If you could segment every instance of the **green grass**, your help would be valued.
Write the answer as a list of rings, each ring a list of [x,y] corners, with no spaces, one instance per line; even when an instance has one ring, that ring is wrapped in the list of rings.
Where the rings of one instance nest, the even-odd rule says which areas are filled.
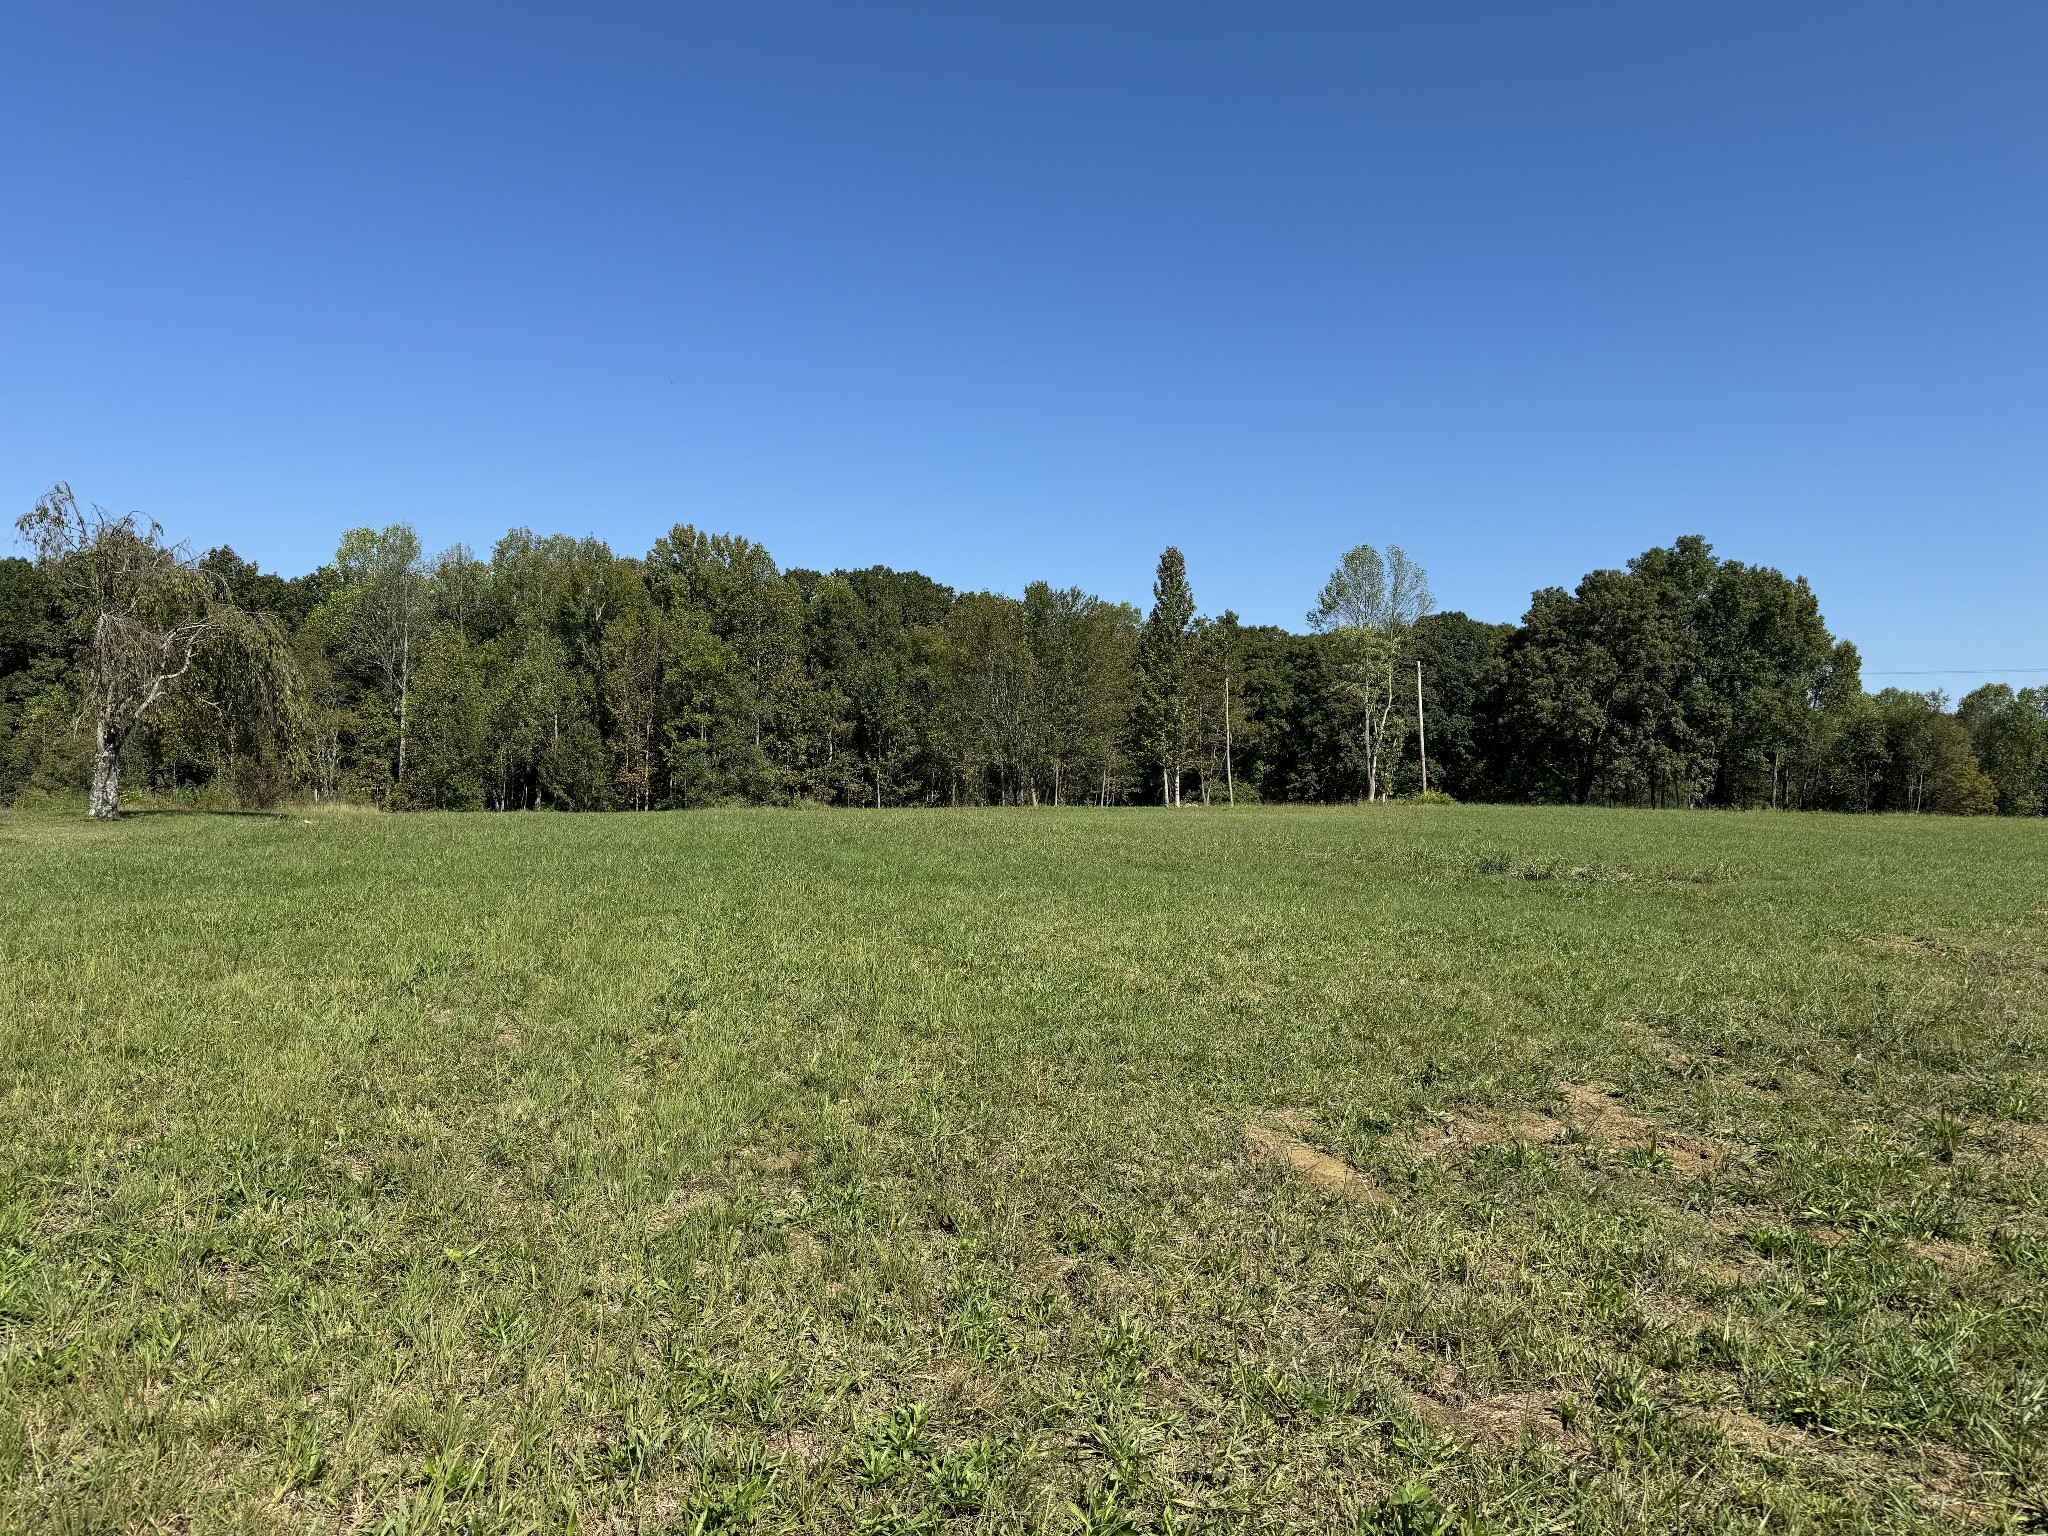
[[[33,814],[0,825],[0,1530],[1791,1531],[2041,1528],[2048,1461],[2048,823],[1400,807],[1335,811],[703,813],[656,817],[141,816],[109,828]],[[1358,1173],[1333,1196],[1274,1152],[1335,1156]]]

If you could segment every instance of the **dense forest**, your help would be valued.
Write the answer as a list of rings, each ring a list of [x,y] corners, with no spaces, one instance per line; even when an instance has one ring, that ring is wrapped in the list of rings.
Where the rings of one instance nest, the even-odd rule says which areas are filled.
[[[594,539],[509,532],[484,559],[460,546],[429,557],[408,525],[346,532],[331,562],[298,578],[265,573],[224,547],[193,557],[144,520],[81,510],[61,485],[18,525],[30,555],[0,559],[0,798],[92,791],[95,813],[112,814],[120,793],[259,806],[302,795],[406,809],[665,809],[740,803],[881,806],[1326,802],[1418,794],[1475,800],[2040,815],[2048,801],[2048,690],[1981,687],[1952,710],[1941,694],[1863,690],[1855,646],[1831,636],[1806,581],[1719,557],[1697,536],[1535,595],[1519,625],[1433,611],[1426,577],[1397,549],[1344,554],[1301,632],[1201,614],[1179,551],[1161,555],[1147,611],[1038,581],[1018,596],[956,591],[913,571],[781,569],[758,543],[677,525],[636,558]]]

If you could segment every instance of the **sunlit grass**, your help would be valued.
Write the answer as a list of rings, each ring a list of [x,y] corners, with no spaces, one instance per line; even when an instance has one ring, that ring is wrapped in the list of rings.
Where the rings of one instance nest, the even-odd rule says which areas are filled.
[[[1336,811],[701,813],[654,817],[142,816],[105,829],[42,813],[0,825],[0,1529],[767,1530],[1951,1530],[2022,1511],[2048,1469],[2048,1131],[2048,824],[1392,807]],[[1350,1165],[1328,1193],[1271,1149],[1297,1144]]]

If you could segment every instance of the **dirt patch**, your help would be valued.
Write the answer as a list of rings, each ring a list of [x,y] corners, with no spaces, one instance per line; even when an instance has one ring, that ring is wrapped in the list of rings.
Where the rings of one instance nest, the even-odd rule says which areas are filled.
[[[1564,1091],[1568,1120],[1597,1143],[1613,1149],[1651,1145],[1668,1155],[1680,1168],[1717,1167],[1727,1159],[1728,1149],[1710,1139],[1672,1131],[1622,1105],[1613,1088],[1600,1084],[1569,1085]]]
[[[1675,1074],[1684,1075],[1691,1069],[1694,1059],[1691,1054],[1679,1048],[1659,1032],[1648,1025],[1633,1019],[1617,1020],[1614,1027],[1638,1041],[1647,1053],[1659,1059],[1666,1068]]]
[[[1798,1455],[1827,1457],[1834,1449],[1806,1431],[1795,1427],[1770,1423],[1738,1404],[1723,1403],[1713,1406],[1679,1411],[1683,1416],[1719,1429],[1730,1446],[1753,1455],[1768,1456]]]
[[[376,1164],[376,1158],[370,1153],[358,1149],[336,1154],[333,1160],[347,1177],[359,1184],[367,1181]]]
[[[812,1425],[776,1428],[764,1436],[764,1441],[770,1452],[809,1474],[820,1473],[832,1462],[839,1448],[837,1440]]]
[[[1400,1142],[1416,1157],[1434,1158],[1482,1148],[1506,1145],[1519,1141],[1534,1145],[1547,1145],[1561,1140],[1565,1129],[1557,1120],[1537,1112],[1516,1110],[1492,1114],[1457,1114],[1416,1126],[1404,1133]]]
[[[1980,1524],[1991,1518],[1992,1506],[1984,1501],[1985,1480],[1982,1468],[1969,1456],[1930,1441],[1911,1448],[1900,1455],[1858,1453],[1842,1443],[1794,1426],[1770,1423],[1738,1404],[1723,1403],[1679,1410],[1692,1421],[1718,1428],[1734,1450],[1761,1458],[1795,1458],[1829,1467],[1837,1476],[1894,1477],[1907,1471],[1933,1505],[1953,1517]]]
[[[224,1261],[209,1265],[204,1272],[206,1277],[225,1297],[235,1300],[245,1299],[255,1292],[258,1277],[254,1271],[239,1264]]]
[[[1908,1240],[1902,1246],[1916,1258],[1953,1271],[1964,1272],[1975,1269],[1985,1256],[1982,1252],[1966,1244],[1944,1239]]]
[[[1745,1244],[1721,1251],[1693,1255],[1685,1263],[1686,1271],[1697,1280],[1709,1285],[1723,1288],[1747,1284],[1764,1266],[1756,1252]],[[1723,1226],[1717,1229],[1724,1238],[1731,1236],[1739,1237],[1744,1228]]]
[[[1503,1393],[1454,1401],[1429,1392],[1418,1399],[1422,1414],[1439,1428],[1464,1440],[1480,1440],[1499,1445],[1517,1445],[1526,1433],[1547,1441],[1562,1440],[1568,1432],[1556,1413],[1557,1394],[1531,1391]]]
[[[1729,1149],[1708,1138],[1672,1131],[1622,1105],[1613,1089],[1600,1083],[1565,1087],[1563,1118],[1529,1110],[1456,1114],[1409,1128],[1395,1142],[1416,1157],[1434,1159],[1518,1142],[1533,1146],[1551,1146],[1570,1139],[1573,1132],[1591,1144],[1613,1150],[1652,1145],[1665,1153],[1680,1170],[1719,1167],[1729,1157]]]
[[[782,1233],[785,1258],[794,1266],[815,1266],[826,1252],[828,1246],[825,1241],[806,1229],[792,1226],[785,1226]]]
[[[2005,1122],[1998,1127],[1999,1131],[2005,1138],[2017,1143],[2038,1162],[2048,1162],[2048,1126],[2033,1123]]]
[[[676,1190],[665,1203],[651,1212],[647,1218],[646,1229],[650,1236],[658,1236],[680,1221],[692,1211],[714,1202],[721,1197],[716,1189],[686,1186]]]
[[[1360,1172],[1341,1160],[1316,1148],[1292,1133],[1269,1125],[1254,1123],[1245,1128],[1245,1140],[1255,1153],[1269,1160],[1284,1161],[1298,1174],[1326,1194],[1376,1204],[1391,1204],[1391,1197]]]
[[[1973,1123],[1970,1129],[1971,1144],[1957,1148],[1954,1161],[1994,1170],[2025,1170],[2048,1166],[2048,1126],[2026,1122],[1993,1121]]]

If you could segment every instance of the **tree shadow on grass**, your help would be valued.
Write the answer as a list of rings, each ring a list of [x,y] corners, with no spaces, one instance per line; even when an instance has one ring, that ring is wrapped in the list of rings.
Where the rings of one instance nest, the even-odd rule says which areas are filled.
[[[122,810],[116,819],[123,821],[157,817],[192,817],[257,819],[279,821],[293,820],[293,812],[281,810],[210,809],[175,807],[150,807]]]

